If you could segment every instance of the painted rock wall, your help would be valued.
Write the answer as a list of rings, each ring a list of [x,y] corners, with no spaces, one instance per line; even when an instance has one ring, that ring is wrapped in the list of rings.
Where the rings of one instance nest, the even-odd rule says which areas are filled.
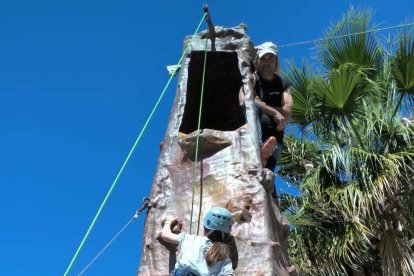
[[[203,233],[202,223],[205,212],[213,206],[227,207],[234,215],[232,234],[237,247],[238,264],[234,275],[296,275],[296,271],[290,265],[287,251],[288,223],[281,215],[270,194],[273,190],[274,176],[270,171],[261,169],[259,144],[252,92],[252,74],[250,65],[255,55],[253,45],[245,32],[245,25],[229,29],[216,27],[215,51],[207,53],[201,129],[197,162],[195,160],[196,134],[201,91],[205,44],[208,33],[198,33],[181,65],[175,100],[153,183],[151,193],[152,206],[145,223],[142,257],[137,275],[167,275],[175,264],[176,248],[159,240],[158,236],[161,231],[161,220],[167,213],[177,216],[182,223],[182,231],[194,233]],[[211,50],[211,43],[209,39],[207,49]],[[189,36],[185,41],[184,46],[191,40]]]

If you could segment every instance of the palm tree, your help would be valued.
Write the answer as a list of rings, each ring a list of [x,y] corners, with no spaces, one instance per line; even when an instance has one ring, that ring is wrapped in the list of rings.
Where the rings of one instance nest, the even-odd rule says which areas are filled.
[[[413,105],[414,85],[414,42],[412,32],[405,30],[396,37],[396,49],[392,47],[386,48],[371,30],[372,11],[351,9],[341,21],[330,27],[325,36],[330,39],[318,45],[320,64],[319,72],[314,72],[305,64],[300,69],[291,64],[288,76],[292,80],[294,104],[291,121],[301,130],[300,139],[292,135],[286,139],[286,149],[282,156],[280,176],[299,189],[300,194],[296,196],[281,194],[281,207],[291,222],[291,256],[294,263],[304,275],[414,275],[414,125],[407,119],[401,119]]]

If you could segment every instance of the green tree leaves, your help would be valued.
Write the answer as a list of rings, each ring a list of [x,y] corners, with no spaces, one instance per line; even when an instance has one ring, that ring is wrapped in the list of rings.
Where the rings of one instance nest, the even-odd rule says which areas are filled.
[[[405,116],[409,115],[401,105],[405,96],[414,95],[414,40],[411,32],[404,30],[397,38],[396,49],[386,50],[373,33],[370,23],[373,14],[369,11],[351,9],[340,21],[326,32],[326,36],[335,38],[318,45],[320,62],[324,69],[316,73],[306,65],[298,68],[291,64],[287,76],[292,80],[294,105],[292,112],[292,122],[296,124],[302,133],[301,140],[293,136],[286,137],[279,175],[301,191],[297,197],[286,194],[281,195],[280,205],[292,224],[292,238],[291,256],[294,263],[304,275],[414,275],[414,125]]]

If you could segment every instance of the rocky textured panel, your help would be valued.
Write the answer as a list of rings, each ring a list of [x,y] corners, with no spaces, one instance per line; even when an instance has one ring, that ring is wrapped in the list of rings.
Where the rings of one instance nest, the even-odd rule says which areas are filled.
[[[200,141],[200,153],[197,164],[193,197],[194,151],[194,133],[187,136],[179,133],[187,99],[187,86],[189,75],[190,53],[183,61],[177,88],[177,93],[159,160],[150,195],[153,205],[146,220],[141,260],[137,275],[167,275],[175,261],[176,247],[164,244],[157,239],[161,229],[161,220],[167,214],[174,214],[183,222],[182,230],[188,232],[192,229],[192,233],[202,232],[202,219],[205,212],[211,207],[216,206],[226,207],[234,214],[233,233],[238,252],[238,265],[235,271],[235,275],[295,275],[297,270],[290,268],[287,249],[288,225],[286,219],[282,217],[271,196],[274,180],[273,175],[270,171],[261,169],[259,154],[259,144],[252,92],[250,64],[254,56],[254,48],[245,32],[245,26],[228,29],[216,27],[216,51],[233,51],[237,53],[239,71],[241,75],[244,92],[244,106],[245,124],[235,130],[221,130],[203,129]],[[204,50],[206,32],[201,32],[191,47],[192,52]],[[194,201],[193,213],[191,217],[192,201]],[[190,41],[187,37],[185,44]]]

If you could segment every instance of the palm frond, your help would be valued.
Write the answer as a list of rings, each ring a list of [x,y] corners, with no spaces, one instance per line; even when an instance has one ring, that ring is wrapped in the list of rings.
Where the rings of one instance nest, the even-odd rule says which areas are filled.
[[[349,12],[345,15],[341,21],[330,28],[325,34],[325,38],[333,38],[327,40],[323,43],[319,43],[318,47],[321,57],[321,62],[327,71],[330,71],[337,68],[341,65],[348,63],[352,63],[367,68],[380,68],[382,61],[382,53],[381,46],[378,42],[373,33],[365,33],[371,29],[369,24],[373,13],[368,10],[359,10],[351,8]]]
[[[381,247],[382,265],[383,275],[397,276],[402,275],[414,275],[414,255],[407,240],[404,240],[398,232],[392,229],[389,229],[381,235]]]
[[[300,190],[299,195],[281,195],[280,207],[291,223],[291,260],[304,275],[398,275],[414,275],[414,180],[414,126],[409,119],[401,119],[403,113],[406,118],[408,112],[401,105],[414,98],[413,88],[414,76],[414,35],[405,33],[398,38],[398,50],[383,48],[372,33],[364,33],[370,30],[371,12],[351,9],[349,13],[326,33],[326,37],[341,36],[319,45],[322,65],[326,71],[314,74],[307,65],[299,69],[291,65],[289,76],[293,84],[294,108],[292,120],[301,127],[307,129],[309,136],[304,135],[300,138],[286,137],[279,175]],[[360,34],[349,35],[356,32]]]
[[[407,94],[414,95],[414,43],[413,32],[406,30],[398,37],[398,42],[399,46],[391,62],[391,71],[394,78],[396,82],[398,90],[402,93]]]
[[[318,100],[319,104],[317,107],[320,112],[325,116],[354,117],[361,112],[362,98],[367,95],[368,91],[364,85],[366,78],[365,71],[353,64],[348,63],[340,66],[336,69],[331,71],[327,80],[316,82],[315,83],[312,90]]]
[[[288,75],[290,80],[291,80],[293,89],[292,94],[294,104],[292,108],[292,113],[291,118],[292,122],[296,123],[303,129],[312,122],[313,116],[313,99],[312,94],[309,93],[309,86],[312,77],[308,75],[309,73],[305,65],[301,70],[291,65]]]

